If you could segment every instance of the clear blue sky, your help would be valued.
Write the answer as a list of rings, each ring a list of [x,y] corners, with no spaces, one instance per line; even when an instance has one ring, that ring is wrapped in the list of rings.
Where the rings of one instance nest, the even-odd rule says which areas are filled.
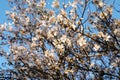
[[[10,9],[9,4],[8,6],[8,1],[6,0],[0,0],[0,24],[5,22],[6,18],[5,13],[5,11]]]

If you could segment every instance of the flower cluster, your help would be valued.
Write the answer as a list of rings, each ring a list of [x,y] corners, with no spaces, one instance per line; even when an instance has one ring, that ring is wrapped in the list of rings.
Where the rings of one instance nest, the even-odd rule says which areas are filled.
[[[66,80],[77,79],[79,76],[79,80],[86,79],[84,80],[91,79],[97,79],[102,80],[101,77],[107,79],[113,78],[116,79],[120,78],[119,75],[120,71],[118,71],[120,60],[118,57],[120,56],[120,26],[120,20],[113,17],[114,7],[108,4],[107,4],[101,0],[64,0],[58,1],[60,0],[55,0],[48,2],[50,0],[9,0],[10,5],[13,6],[12,11],[7,11],[8,20],[12,23],[5,23],[0,25],[0,35],[1,39],[5,39],[0,41],[2,47],[5,43],[9,48],[9,54],[4,54],[3,50],[0,50],[5,56],[10,64],[14,67],[14,71],[19,75],[18,79],[22,79],[24,80],[32,78],[37,79],[42,79],[57,80],[55,79]]]

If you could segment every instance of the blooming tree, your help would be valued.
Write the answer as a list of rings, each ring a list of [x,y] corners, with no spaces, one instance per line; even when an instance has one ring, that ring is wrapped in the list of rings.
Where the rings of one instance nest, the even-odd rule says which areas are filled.
[[[110,0],[110,2],[107,0],[50,0],[8,0],[11,7],[11,11],[7,11],[6,14],[7,14],[9,23],[2,24],[0,27],[0,32],[1,46],[6,45],[9,47],[9,52],[7,52],[3,49],[1,49],[1,55],[5,56],[8,61],[8,65],[12,66],[14,68],[13,72],[17,75],[17,78],[25,80],[30,79],[43,79],[54,80],[58,79],[63,80],[81,80],[86,79],[94,80],[113,79],[120,80],[120,20],[114,17],[114,12],[119,13],[118,6],[116,0]]]

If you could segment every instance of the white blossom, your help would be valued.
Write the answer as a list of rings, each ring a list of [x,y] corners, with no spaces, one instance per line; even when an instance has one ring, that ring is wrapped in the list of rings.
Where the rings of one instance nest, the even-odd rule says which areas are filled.
[[[77,41],[77,43],[81,46],[83,46],[87,44],[85,38],[84,37],[80,37]]]
[[[96,51],[100,48],[100,45],[96,44],[95,44],[93,49]]]
[[[62,35],[61,39],[60,37],[61,42],[65,43],[67,39],[66,35]]]
[[[52,4],[52,7],[55,8],[59,8],[60,4],[59,6],[59,1],[58,0],[54,0]]]

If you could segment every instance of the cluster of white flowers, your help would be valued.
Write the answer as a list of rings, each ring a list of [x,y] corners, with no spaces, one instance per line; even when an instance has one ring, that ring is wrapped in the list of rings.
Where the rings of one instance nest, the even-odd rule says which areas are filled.
[[[47,57],[50,58],[48,57],[55,58],[54,50],[53,49],[51,50],[46,50],[45,53],[45,57]]]
[[[104,2],[103,4],[102,0],[93,0],[94,4],[96,4],[96,6],[102,8],[104,6]]]
[[[111,37],[110,35],[106,34],[102,33],[104,32],[100,32],[99,31],[98,36],[103,38],[104,40],[109,41]]]
[[[115,35],[120,38],[120,27],[119,29],[115,29],[114,32]]]
[[[82,46],[86,46],[87,43],[84,37],[80,37],[77,41],[78,44],[82,47]]]
[[[4,31],[7,25],[5,22],[4,24],[0,25],[0,30],[3,31]]]
[[[105,56],[109,57],[109,52],[114,55],[117,55],[119,51],[113,51],[113,49],[115,50],[119,50],[119,43],[115,38],[114,40],[114,36],[119,37],[120,37],[120,28],[116,28],[115,26],[119,27],[120,25],[120,21],[111,19],[112,11],[113,11],[111,7],[106,7],[104,2],[101,0],[92,0],[93,4],[89,3],[90,0],[73,0],[61,2],[58,0],[53,0],[48,6],[48,2],[45,0],[22,0],[21,1],[18,6],[13,7],[13,12],[8,12],[7,10],[7,14],[12,23],[5,23],[1,25],[0,26],[0,30],[4,35],[4,31],[8,31],[8,36],[5,32],[6,36],[2,35],[2,37],[6,42],[9,41],[10,50],[12,57],[10,55],[8,60],[14,59],[13,64],[15,64],[21,68],[16,68],[19,69],[27,69],[25,74],[32,72],[31,68],[34,67],[36,68],[33,68],[37,71],[43,70],[43,72],[48,73],[51,75],[57,75],[58,71],[60,73],[59,77],[63,76],[63,74],[68,74],[65,76],[69,76],[70,74],[75,75],[80,72],[79,66],[83,67],[84,70],[91,68],[96,67],[95,69],[100,66],[96,66],[97,63],[92,63],[93,60],[102,60],[104,64],[106,62],[100,57],[105,55]],[[89,7],[88,9],[88,4],[94,5],[95,4],[98,11],[91,11]],[[110,63],[112,67],[113,66],[118,66],[118,64],[116,63]],[[114,43],[116,44],[112,46],[107,43]],[[20,0],[9,0],[12,1],[17,1],[19,2]],[[19,62],[23,63],[18,65],[18,61]],[[30,78],[32,76],[34,74],[30,74]],[[53,7],[50,10],[49,7]],[[113,20],[116,23],[112,23]],[[27,67],[23,67],[24,64]],[[9,34],[10,33],[14,34],[13,35]],[[104,45],[105,47],[107,49],[104,49]]]
[[[55,8],[59,8],[60,6],[59,1],[58,0],[54,0],[52,4],[52,7]]]

